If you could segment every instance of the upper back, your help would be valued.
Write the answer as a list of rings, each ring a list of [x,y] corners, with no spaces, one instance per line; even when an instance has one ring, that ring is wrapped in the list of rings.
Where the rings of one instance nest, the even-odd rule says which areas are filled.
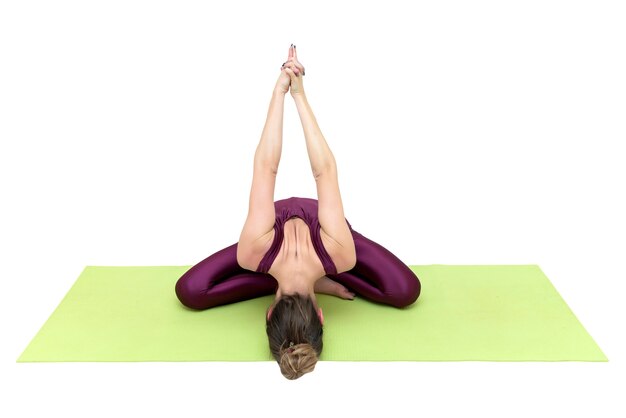
[[[272,274],[272,269],[277,268],[296,261],[306,264],[310,264],[312,268],[319,268],[320,277],[326,274],[336,274],[351,269],[354,265],[354,255],[322,229],[317,216],[317,200],[306,198],[293,197],[275,202],[276,217],[274,227],[247,248],[240,248],[239,252],[246,255],[240,262],[243,268],[254,271]]]

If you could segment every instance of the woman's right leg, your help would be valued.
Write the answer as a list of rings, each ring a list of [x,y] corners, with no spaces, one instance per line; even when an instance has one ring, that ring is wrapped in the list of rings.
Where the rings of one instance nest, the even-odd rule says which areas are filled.
[[[350,290],[371,300],[401,308],[410,305],[416,301],[421,291],[421,284],[418,278],[412,270],[396,256],[384,247],[359,233],[351,229],[355,243],[357,260],[355,267],[349,271],[334,275],[328,275],[328,277],[342,284]]]
[[[176,295],[185,306],[195,309],[205,309],[220,305],[246,300],[275,293],[277,288],[277,282],[271,275],[251,271],[242,268],[237,261],[237,243],[236,243],[213,254],[193,266],[178,279],[175,288]]]

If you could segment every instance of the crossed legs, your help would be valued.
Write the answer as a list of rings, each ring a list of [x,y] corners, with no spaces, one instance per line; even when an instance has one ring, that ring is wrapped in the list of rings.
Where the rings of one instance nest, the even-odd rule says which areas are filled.
[[[175,286],[176,295],[185,306],[195,309],[205,309],[221,305],[277,293],[277,282],[271,275],[243,269],[237,262],[237,242],[209,256],[192,267],[180,277]],[[416,301],[421,291],[421,284],[414,272],[386,248],[355,231],[351,230],[355,242],[357,262],[352,270],[328,277],[340,283],[357,294],[370,300],[400,308],[410,305]]]
[[[400,308],[410,305],[416,301],[421,291],[421,283],[413,271],[397,257],[383,246],[355,231],[351,230],[355,242],[357,261],[354,269],[335,275],[329,275],[329,278],[338,282],[357,294],[373,301],[394,306]]]

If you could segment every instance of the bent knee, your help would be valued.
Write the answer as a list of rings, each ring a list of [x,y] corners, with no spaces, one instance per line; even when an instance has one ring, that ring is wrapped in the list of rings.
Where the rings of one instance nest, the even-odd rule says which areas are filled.
[[[417,276],[415,276],[406,280],[399,284],[399,286],[391,292],[391,299],[390,303],[395,307],[402,308],[410,305],[414,303],[418,298],[421,292],[421,284]]]
[[[213,305],[209,303],[209,299],[207,296],[207,288],[201,285],[196,281],[190,280],[190,276],[183,275],[176,283],[175,288],[175,292],[180,302],[184,305],[189,308],[200,310],[207,309]]]

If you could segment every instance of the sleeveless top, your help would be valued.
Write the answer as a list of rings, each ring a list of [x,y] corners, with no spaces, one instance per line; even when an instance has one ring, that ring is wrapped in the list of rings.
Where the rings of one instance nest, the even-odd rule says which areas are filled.
[[[274,202],[276,215],[274,227],[275,235],[271,246],[264,256],[261,260],[256,271],[262,273],[267,273],[278,254],[284,237],[284,225],[286,221],[294,217],[298,217],[304,220],[308,224],[312,243],[316,253],[321,261],[326,274],[337,274],[337,270],[335,264],[326,250],[323,244],[320,232],[321,228],[318,217],[318,201],[315,199],[299,197],[292,197],[287,199],[279,200]],[[349,229],[353,228],[346,219]]]

